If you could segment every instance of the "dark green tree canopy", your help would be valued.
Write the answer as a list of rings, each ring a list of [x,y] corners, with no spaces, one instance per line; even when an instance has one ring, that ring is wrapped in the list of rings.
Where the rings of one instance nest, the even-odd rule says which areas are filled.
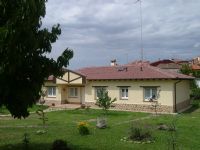
[[[67,67],[69,61],[73,56],[73,51],[67,48],[62,55],[58,57],[57,61],[51,58],[46,57],[46,54],[51,52],[52,49],[51,44],[55,42],[61,33],[60,25],[54,25],[50,31],[46,28],[41,28],[42,23],[41,19],[45,16],[45,4],[48,0],[1,0],[0,3],[0,106],[5,105],[14,117],[20,118],[23,117],[27,117],[29,114],[27,108],[32,106],[40,97],[40,91],[45,79],[50,75],[58,76],[62,76],[64,73],[62,69],[63,67]]]

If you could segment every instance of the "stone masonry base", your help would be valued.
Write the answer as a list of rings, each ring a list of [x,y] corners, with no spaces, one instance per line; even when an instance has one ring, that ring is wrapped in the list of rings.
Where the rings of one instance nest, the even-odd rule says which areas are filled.
[[[49,106],[53,106],[54,104],[54,106],[58,105],[67,104],[81,104],[77,102],[70,102],[68,103],[56,100],[45,100],[45,103],[44,104]]]
[[[134,111],[139,112],[155,112],[155,107],[152,106],[154,105],[149,104],[151,105],[139,104],[115,104],[117,103],[113,104],[113,108],[115,109],[122,110]],[[157,112],[168,113],[173,113],[173,108],[172,106],[160,105],[157,108]],[[96,103],[91,102],[85,102],[85,104],[93,107],[99,107],[94,104]]]
[[[45,103],[43,104],[50,106],[57,105],[61,105],[61,101],[53,100],[45,100]]]

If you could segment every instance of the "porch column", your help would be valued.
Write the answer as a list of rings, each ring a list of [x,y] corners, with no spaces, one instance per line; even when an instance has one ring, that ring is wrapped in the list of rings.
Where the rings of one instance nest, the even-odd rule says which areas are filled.
[[[79,103],[84,104],[85,104],[85,87],[81,87],[81,102]]]

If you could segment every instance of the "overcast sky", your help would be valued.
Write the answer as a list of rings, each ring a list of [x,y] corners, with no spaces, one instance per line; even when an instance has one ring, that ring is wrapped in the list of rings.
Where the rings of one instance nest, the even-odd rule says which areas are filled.
[[[61,24],[62,34],[54,45],[52,52],[49,57],[57,58],[61,54],[64,49],[68,47],[74,50],[74,56],[70,63],[69,68],[74,69],[91,66],[96,66],[109,65],[111,59],[117,59],[118,63],[121,64],[141,59],[140,50],[140,4],[134,2],[138,0],[48,0],[46,7],[46,15],[43,20],[43,24],[46,28],[58,23]],[[143,22],[143,35],[144,55],[144,59],[151,61],[166,58],[170,58],[189,59],[200,54],[200,0],[142,0]]]

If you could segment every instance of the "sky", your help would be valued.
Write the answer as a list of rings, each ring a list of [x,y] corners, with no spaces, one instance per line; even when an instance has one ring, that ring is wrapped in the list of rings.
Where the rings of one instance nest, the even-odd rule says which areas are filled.
[[[110,65],[110,60],[116,59],[118,64],[127,64],[125,63],[141,59],[141,48],[140,44],[141,40],[140,7],[140,3],[134,3],[138,0],[48,0],[46,7],[46,15],[43,19],[43,27],[49,28],[58,23],[61,25],[62,33],[56,42],[52,46],[52,52],[47,56],[56,59],[67,48],[73,49],[74,53],[74,57],[70,61],[69,69],[76,69],[84,67],[99,66]],[[169,59],[173,58],[184,59],[189,59],[200,55],[200,0],[142,0],[142,21],[144,58],[145,60],[154,61],[160,59]]]

